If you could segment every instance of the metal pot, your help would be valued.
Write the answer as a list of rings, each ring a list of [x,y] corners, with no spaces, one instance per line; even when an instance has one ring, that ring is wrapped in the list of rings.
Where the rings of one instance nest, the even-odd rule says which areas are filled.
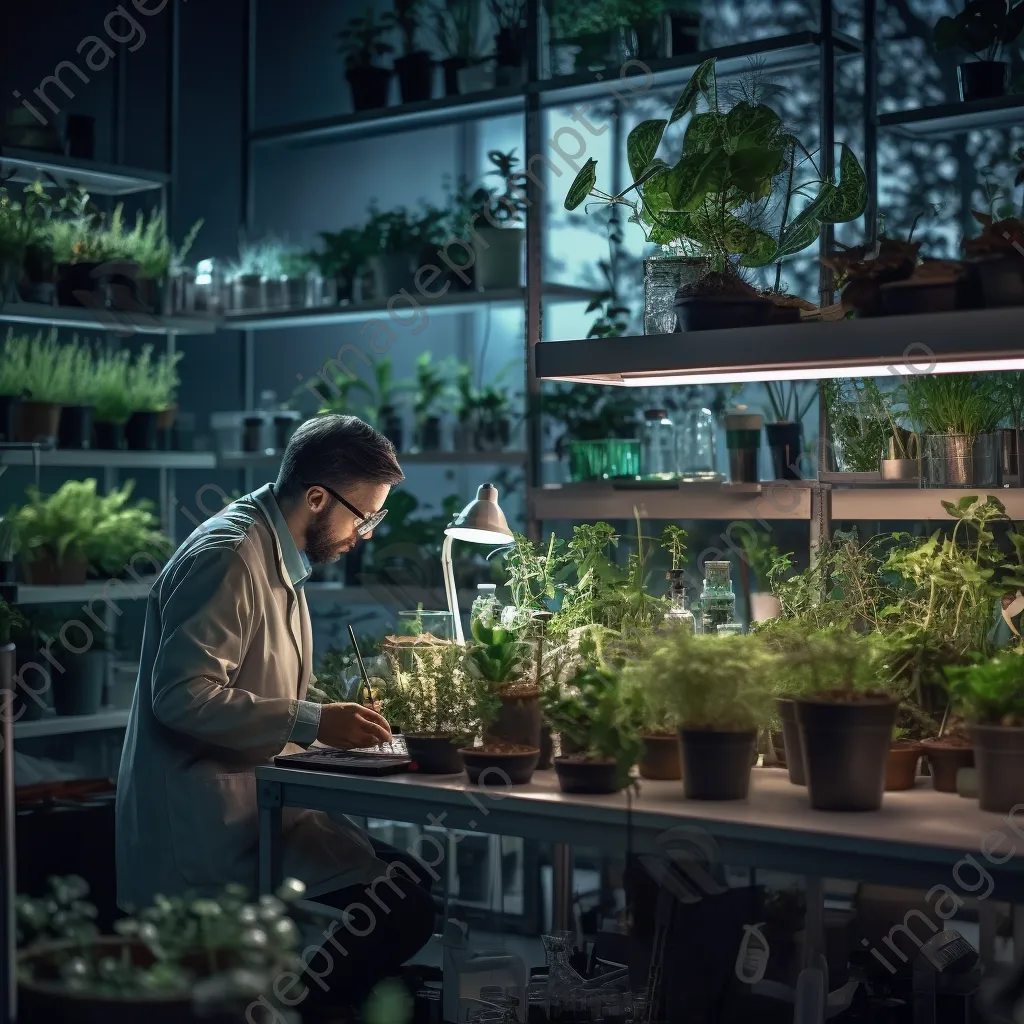
[[[997,433],[983,434],[973,438],[969,435],[948,433],[924,435],[924,472],[923,487],[969,488],[974,487],[1001,487],[1001,436]]]
[[[880,461],[880,476],[883,481],[918,482],[919,476],[918,463],[916,459],[887,458]]]

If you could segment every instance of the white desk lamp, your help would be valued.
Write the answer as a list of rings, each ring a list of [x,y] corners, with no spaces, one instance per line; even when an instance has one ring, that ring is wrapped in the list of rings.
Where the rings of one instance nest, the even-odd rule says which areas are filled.
[[[503,512],[497,502],[498,492],[496,487],[487,482],[478,488],[477,495],[451,522],[446,529],[441,556],[444,581],[448,610],[452,613],[456,643],[464,644],[464,636],[459,610],[452,555],[452,545],[454,540],[497,546],[507,545],[514,539]]]

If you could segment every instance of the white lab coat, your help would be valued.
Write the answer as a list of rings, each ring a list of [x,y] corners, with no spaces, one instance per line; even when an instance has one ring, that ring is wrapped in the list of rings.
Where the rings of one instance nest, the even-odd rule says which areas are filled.
[[[138,681],[121,759],[116,807],[118,904],[124,909],[146,907],[157,893],[168,895],[189,891],[211,895],[231,881],[255,890],[257,879],[257,806],[254,769],[285,750],[297,721],[312,710],[303,702],[311,676],[312,638],[306,598],[290,581],[269,503],[276,500],[267,486],[239,500],[199,527],[179,548],[156,581],[148,600]],[[303,880],[310,896],[373,879],[383,869],[365,835],[346,819],[306,810],[285,810],[284,876]]]

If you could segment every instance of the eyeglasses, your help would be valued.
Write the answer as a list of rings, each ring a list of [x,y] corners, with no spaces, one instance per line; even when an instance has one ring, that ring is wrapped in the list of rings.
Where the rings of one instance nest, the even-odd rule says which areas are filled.
[[[387,515],[387,509],[381,509],[368,515],[365,514],[339,494],[329,487],[322,484],[313,484],[309,486],[318,486],[357,517],[356,532],[361,537],[365,537],[375,529]]]

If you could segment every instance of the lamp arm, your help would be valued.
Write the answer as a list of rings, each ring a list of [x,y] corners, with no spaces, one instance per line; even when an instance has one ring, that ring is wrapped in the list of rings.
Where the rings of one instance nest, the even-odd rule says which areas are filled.
[[[453,537],[446,534],[442,545],[441,554],[442,570],[448,609],[452,616],[455,639],[457,643],[461,645],[465,642],[460,615],[452,555]]]

